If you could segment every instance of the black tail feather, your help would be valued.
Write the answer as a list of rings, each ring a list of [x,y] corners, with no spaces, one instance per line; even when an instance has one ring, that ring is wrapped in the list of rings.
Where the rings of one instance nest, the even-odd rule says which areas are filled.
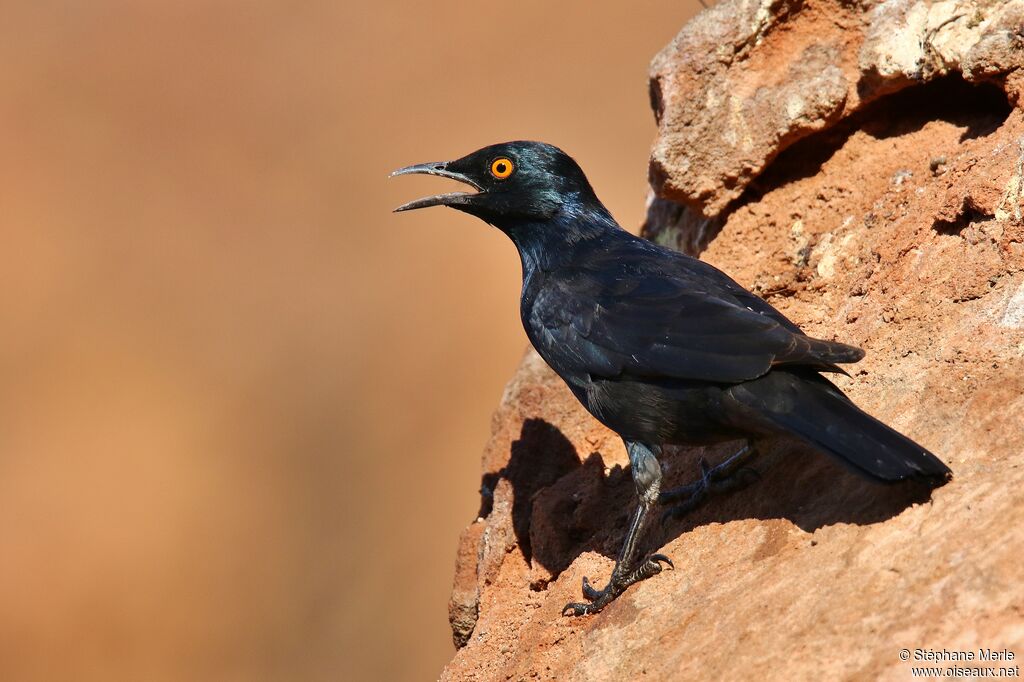
[[[940,459],[923,447],[858,408],[833,384],[816,373],[789,371],[778,369],[756,380],[737,385],[728,392],[747,407],[753,408],[777,427],[832,455],[861,474],[880,481],[893,482],[911,479],[920,480],[934,486],[943,484],[951,478],[952,472]]]

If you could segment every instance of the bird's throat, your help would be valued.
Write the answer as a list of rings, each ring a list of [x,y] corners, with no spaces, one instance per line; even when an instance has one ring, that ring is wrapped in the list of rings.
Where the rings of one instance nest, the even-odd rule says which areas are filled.
[[[612,238],[624,232],[615,222],[602,205],[598,209],[564,210],[548,220],[540,221],[517,220],[497,225],[514,243],[520,255],[525,273],[532,270],[551,270],[572,261],[579,249],[596,240]]]

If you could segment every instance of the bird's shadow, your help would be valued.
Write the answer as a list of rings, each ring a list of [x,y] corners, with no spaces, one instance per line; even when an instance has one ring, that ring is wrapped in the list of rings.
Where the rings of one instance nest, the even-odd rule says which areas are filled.
[[[554,578],[584,551],[595,551],[613,559],[617,554],[637,499],[629,470],[616,465],[606,469],[601,452],[592,452],[582,461],[573,445],[557,427],[542,419],[526,419],[518,439],[513,442],[508,466],[483,476],[481,517],[492,512],[488,492],[503,478],[513,487],[512,523],[517,542],[527,560],[541,564]],[[658,509],[641,546],[652,552],[692,529],[709,523],[751,519],[785,519],[806,533],[835,524],[867,525],[885,522],[913,504],[928,501],[930,490],[917,484],[881,484],[863,479],[832,460],[793,441],[780,439],[758,443],[758,456],[750,462],[760,479],[734,492],[710,497],[705,504],[681,518],[661,520],[663,509]],[[706,447],[668,448],[661,458],[664,477],[663,489],[687,484],[699,478],[699,458],[705,456],[711,465],[723,460],[743,445],[739,441]]]

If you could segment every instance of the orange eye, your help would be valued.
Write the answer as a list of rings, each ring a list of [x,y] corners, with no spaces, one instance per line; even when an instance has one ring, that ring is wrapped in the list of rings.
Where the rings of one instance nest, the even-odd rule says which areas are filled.
[[[511,160],[505,157],[501,157],[491,162],[490,171],[495,178],[502,180],[507,178],[514,172],[514,165]]]

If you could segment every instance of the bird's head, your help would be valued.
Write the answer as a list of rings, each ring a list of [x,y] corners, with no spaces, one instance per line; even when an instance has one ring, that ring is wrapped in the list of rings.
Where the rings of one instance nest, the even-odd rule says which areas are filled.
[[[428,174],[453,179],[471,186],[476,192],[459,192],[436,195],[410,202],[396,208],[396,212],[441,205],[469,213],[503,229],[521,223],[537,223],[549,220],[562,212],[590,205],[603,210],[583,172],[573,159],[556,147],[540,142],[516,141],[488,146],[454,161],[418,164],[393,171],[392,176],[411,174]]]

